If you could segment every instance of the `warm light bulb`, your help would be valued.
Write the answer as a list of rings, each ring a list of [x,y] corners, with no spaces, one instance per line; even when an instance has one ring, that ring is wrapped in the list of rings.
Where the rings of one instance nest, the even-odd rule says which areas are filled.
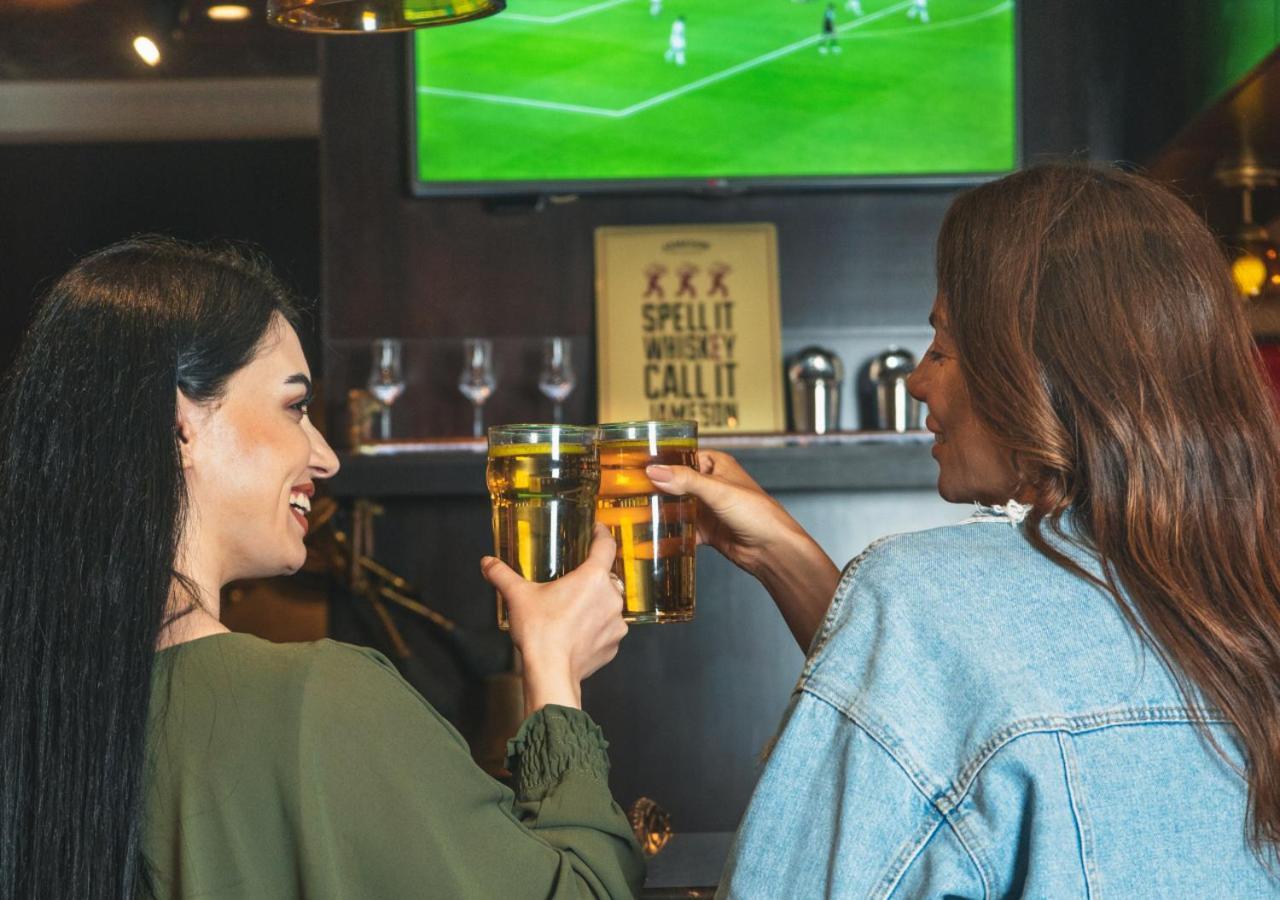
[[[1259,295],[1263,285],[1267,279],[1267,267],[1264,261],[1255,255],[1246,253],[1237,257],[1232,264],[1232,275],[1238,290],[1243,295],[1249,297],[1255,297]]]
[[[241,4],[216,4],[206,8],[206,15],[211,20],[227,22],[232,21],[242,21],[248,19],[252,13],[249,7]]]
[[[135,51],[145,64],[152,67],[158,65],[161,59],[161,54],[158,46],[150,37],[143,35],[138,35],[133,41],[133,47]]]

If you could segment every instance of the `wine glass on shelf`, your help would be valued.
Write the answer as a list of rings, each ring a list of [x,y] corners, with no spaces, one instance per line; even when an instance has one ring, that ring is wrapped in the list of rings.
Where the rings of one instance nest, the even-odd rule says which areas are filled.
[[[464,340],[463,366],[459,378],[458,385],[459,391],[473,404],[473,436],[480,437],[484,436],[483,406],[496,387],[497,381],[493,364],[493,347],[491,339],[481,338],[469,338]]]
[[[563,403],[572,393],[576,385],[576,378],[572,362],[570,338],[565,337],[547,337],[543,343],[542,366],[539,375],[538,386],[541,393],[553,402],[554,423],[561,423],[563,416]]]
[[[372,342],[372,363],[369,376],[368,391],[381,404],[379,435],[385,441],[391,437],[391,408],[404,391],[406,386],[402,369],[402,343],[399,339],[389,338],[379,338]]]

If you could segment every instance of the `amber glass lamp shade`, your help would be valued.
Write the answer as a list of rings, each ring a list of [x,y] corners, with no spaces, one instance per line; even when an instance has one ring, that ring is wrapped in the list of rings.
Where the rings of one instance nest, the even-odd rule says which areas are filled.
[[[267,18],[270,23],[295,30],[325,33],[373,33],[397,31],[457,23],[485,17],[503,11],[507,0],[267,0]]]
[[[1280,250],[1264,228],[1254,225],[1247,226],[1234,243],[1236,248],[1232,256],[1232,275],[1239,293],[1247,299],[1280,295]]]

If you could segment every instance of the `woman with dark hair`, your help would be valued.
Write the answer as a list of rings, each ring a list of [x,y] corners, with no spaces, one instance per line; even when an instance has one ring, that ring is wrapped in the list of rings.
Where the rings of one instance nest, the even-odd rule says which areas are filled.
[[[644,870],[629,824],[608,793],[605,741],[580,706],[580,681],[613,657],[624,632],[620,594],[609,579],[614,544],[601,531],[584,566],[552,585],[530,585],[496,560],[484,560],[484,574],[509,600],[513,639],[524,655],[528,717],[510,747],[514,794],[475,767],[460,736],[375,652],[333,642],[276,645],[228,631],[218,620],[220,589],[230,580],[295,572],[305,559],[306,516],[316,481],[336,473],[338,460],[308,418],[311,384],[288,293],[261,265],[240,253],[147,238],[116,245],[82,260],[52,288],[25,340],[0,415],[0,897],[135,897],[630,896]]]
[[[764,583],[809,659],[739,832],[722,891],[727,897],[1260,896],[1280,893],[1274,867],[1280,832],[1280,431],[1221,248],[1187,204],[1148,180],[1115,169],[1046,164],[973,189],[952,204],[938,240],[935,340],[907,386],[928,408],[942,497],[979,506],[964,524],[878,540],[840,573],[814,541],[727,456],[701,453],[698,469],[653,469],[655,482],[702,499],[701,537]]]

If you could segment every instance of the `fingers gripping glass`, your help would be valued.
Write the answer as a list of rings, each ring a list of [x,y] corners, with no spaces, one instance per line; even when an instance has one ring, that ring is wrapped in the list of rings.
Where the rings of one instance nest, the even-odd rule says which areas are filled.
[[[625,619],[634,623],[661,623],[687,621],[695,616],[696,499],[669,495],[656,490],[644,471],[648,465],[658,464],[697,467],[697,423],[689,420],[668,420],[601,424],[598,431],[600,479],[596,518],[611,530],[618,547],[613,570],[625,587]]]
[[[495,555],[530,581],[543,582],[554,580],[580,566],[587,558],[592,537],[599,472],[594,429],[554,424],[499,425],[489,428],[486,479],[491,498]],[[499,594],[497,602],[499,628],[510,627],[505,600]]]

